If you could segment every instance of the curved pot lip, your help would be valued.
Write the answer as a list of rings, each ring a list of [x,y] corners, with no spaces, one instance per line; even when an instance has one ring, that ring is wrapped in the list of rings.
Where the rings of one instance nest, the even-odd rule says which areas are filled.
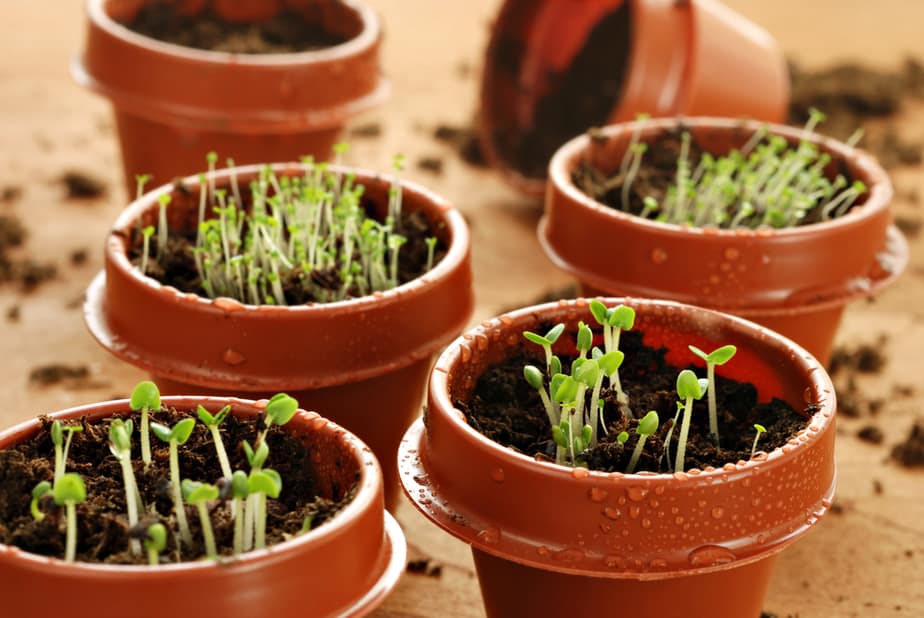
[[[864,203],[843,216],[827,221],[801,226],[778,229],[726,229],[687,227],[676,224],[653,221],[610,208],[596,201],[575,186],[571,180],[570,172],[579,156],[587,151],[592,139],[585,133],[573,138],[558,149],[550,161],[547,199],[551,199],[554,191],[559,191],[581,206],[629,224],[637,226],[646,232],[664,235],[668,241],[672,238],[696,235],[727,240],[733,238],[774,238],[784,240],[795,240],[845,226],[858,224],[875,217],[888,208],[893,195],[892,186],[885,171],[870,154],[827,136],[784,125],[753,120],[700,116],[676,116],[667,118],[651,119],[607,125],[597,130],[607,138],[631,133],[636,130],[661,132],[682,127],[693,130],[710,129],[730,132],[741,131],[753,132],[765,127],[769,134],[781,136],[791,140],[805,139],[834,153],[853,168],[876,180],[868,185],[869,193]]]
[[[150,277],[141,274],[129,261],[124,251],[119,250],[118,232],[128,230],[144,211],[156,204],[160,196],[172,193],[175,183],[167,183],[145,194],[122,211],[114,223],[107,239],[106,252],[115,266],[124,271],[135,281],[153,288],[160,293],[174,293],[179,303],[190,303],[204,309],[217,306],[226,311],[255,312],[269,316],[278,314],[305,313],[323,316],[330,313],[358,313],[373,307],[383,307],[397,302],[405,295],[433,285],[433,280],[445,277],[464,261],[470,239],[468,228],[461,214],[446,199],[417,183],[401,179],[402,190],[409,190],[422,196],[435,205],[449,231],[452,240],[445,255],[431,270],[412,280],[394,288],[361,297],[328,303],[317,303],[293,306],[261,305],[246,304],[230,298],[222,297],[211,299],[190,293],[185,293],[172,286],[164,285]],[[366,169],[332,164],[327,168],[342,174],[354,174],[359,182],[391,180],[390,176]],[[204,176],[218,180],[228,178],[234,173],[239,177],[260,172],[266,166],[258,164],[219,170]],[[301,171],[305,168],[299,163],[271,163],[272,169],[277,172]],[[199,175],[191,175],[181,180],[185,186],[195,188],[199,182]]]
[[[307,545],[325,541],[353,522],[365,511],[374,507],[373,502],[381,490],[382,482],[379,464],[372,452],[360,439],[340,426],[316,413],[299,408],[292,422],[305,426],[321,419],[325,424],[324,431],[341,432],[341,438],[349,444],[361,472],[359,487],[353,500],[328,522],[304,534],[260,550],[253,550],[235,558],[225,558],[211,562],[187,562],[157,566],[141,565],[119,565],[76,562],[68,563],[58,558],[38,555],[11,546],[0,544],[0,561],[12,560],[23,561],[42,571],[50,569],[65,570],[78,576],[92,576],[112,574],[134,577],[144,574],[153,578],[165,576],[186,575],[228,569],[254,569],[277,560],[283,555],[298,551]],[[217,410],[225,405],[232,405],[235,410],[256,414],[269,403],[267,399],[253,400],[231,397],[190,396],[164,396],[161,401],[163,406],[181,409],[193,409],[200,404]],[[114,414],[130,412],[130,399],[120,399],[77,406],[48,414],[49,419],[73,419],[88,415],[98,418],[105,418]],[[23,441],[40,429],[41,425],[37,417],[17,424],[0,432],[0,441],[9,440]],[[397,532],[389,529],[386,541],[395,555],[405,553],[400,527]],[[388,579],[392,579],[394,566],[390,562],[387,570]]]
[[[721,482],[723,475],[768,472],[817,443],[835,421],[836,401],[830,378],[815,358],[796,343],[768,329],[743,318],[677,302],[623,297],[596,297],[609,306],[621,303],[665,309],[681,309],[742,326],[777,348],[790,350],[792,361],[800,366],[810,388],[818,397],[818,407],[797,438],[768,453],[760,452],[748,461],[728,462],[722,466],[703,470],[693,468],[671,474],[645,472],[629,474],[589,470],[576,475],[573,468],[536,460],[491,440],[469,426],[463,413],[454,406],[448,392],[449,372],[456,363],[464,361],[463,347],[470,341],[484,340],[488,331],[502,324],[511,324],[522,318],[571,309],[586,309],[589,299],[583,298],[525,307],[488,320],[459,337],[440,355],[432,372],[428,392],[431,403],[430,414],[438,414],[450,424],[452,432],[461,433],[474,444],[472,449],[508,461],[511,467],[537,470],[544,476],[553,475],[566,482],[587,485],[588,490],[596,484],[641,484],[657,493],[660,487],[691,479],[705,483]],[[420,479],[429,473],[422,460],[426,457],[426,417],[420,419],[406,432],[398,453],[400,477],[405,494],[420,512],[448,533],[482,551],[523,565],[564,573],[612,578],[648,580],[675,577],[679,574],[696,574],[718,572],[760,560],[781,551],[799,535],[794,533],[754,554],[728,563],[663,572],[612,572],[590,571],[509,554],[471,528],[450,504],[439,495],[439,486]],[[827,493],[827,500],[831,499],[836,481],[836,474]]]
[[[298,52],[261,54],[246,54],[198,49],[161,41],[135,32],[111,18],[105,10],[103,5],[109,0],[87,0],[86,11],[92,23],[114,37],[122,40],[131,45],[150,49],[159,53],[204,63],[234,64],[276,67],[322,61],[336,60],[362,52],[373,46],[382,34],[381,22],[376,12],[365,3],[358,0],[339,0],[359,16],[363,26],[358,35],[342,43],[321,49]]]

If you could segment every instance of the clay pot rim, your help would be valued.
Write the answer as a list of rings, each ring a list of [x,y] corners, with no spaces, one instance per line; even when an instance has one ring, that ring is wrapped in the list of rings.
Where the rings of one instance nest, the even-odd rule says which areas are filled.
[[[571,139],[557,150],[549,165],[549,191],[558,190],[582,206],[622,221],[663,235],[668,238],[694,235],[725,240],[732,238],[743,239],[797,239],[846,226],[862,225],[888,208],[893,196],[893,189],[885,171],[872,156],[862,150],[821,134],[785,125],[752,120],[703,116],[693,117],[676,116],[664,118],[643,120],[607,125],[596,130],[609,139],[639,131],[643,139],[646,133],[658,133],[680,128],[689,129],[693,134],[698,130],[712,130],[734,133],[744,131],[751,133],[765,127],[769,134],[784,137],[792,143],[804,139],[828,151],[850,166],[853,173],[864,177],[869,192],[863,204],[844,215],[830,220],[797,227],[760,229],[727,229],[691,227],[645,219],[609,207],[593,199],[574,185],[569,174],[581,156],[588,151],[592,138],[585,133]]]
[[[122,245],[123,239],[117,234],[131,229],[142,213],[156,204],[161,195],[173,193],[175,183],[168,183],[146,193],[123,210],[116,220],[107,238],[106,253],[112,264],[137,283],[151,287],[160,294],[173,294],[177,303],[195,305],[202,309],[214,308],[217,300],[224,311],[243,311],[271,317],[278,314],[292,315],[291,313],[323,316],[329,313],[359,313],[370,308],[386,306],[399,301],[403,295],[435,285],[434,280],[446,277],[464,261],[469,241],[469,232],[462,216],[446,199],[417,183],[401,179],[402,190],[409,190],[430,201],[444,218],[451,240],[446,254],[431,270],[406,283],[385,291],[335,302],[285,306],[248,304],[226,297],[211,299],[192,293],[187,293],[142,274],[129,260]],[[328,169],[344,174],[353,173],[360,185],[369,180],[386,180],[388,176],[371,170],[331,164]],[[266,166],[257,164],[218,170],[204,177],[218,180],[229,179],[233,170],[239,178],[258,173]],[[271,168],[278,173],[301,172],[305,169],[300,163],[272,163]],[[184,185],[195,189],[199,182],[198,175],[190,175],[182,180]]]
[[[484,436],[466,423],[462,414],[450,400],[447,385],[449,371],[462,361],[461,347],[479,336],[484,337],[491,330],[506,321],[517,321],[523,318],[569,307],[585,310],[591,298],[579,298],[574,300],[553,302],[521,308],[504,314],[474,327],[452,342],[436,361],[428,389],[428,396],[438,403],[437,409],[454,410],[455,414],[449,415],[453,424],[473,437],[483,449],[508,454],[514,462],[536,466],[561,476],[573,477],[572,468],[542,461],[514,451]],[[718,311],[672,301],[627,297],[595,297],[608,306],[621,304],[679,310],[699,315],[720,316],[751,331],[758,332],[777,348],[787,348],[795,353],[792,363],[797,363],[804,368],[809,381],[807,388],[812,388],[815,393],[823,393],[827,387],[833,393],[833,386],[825,371],[809,373],[813,366],[821,367],[819,362],[798,344],[773,331],[748,320]],[[710,471],[693,468],[677,473],[613,473],[589,470],[587,478],[599,481],[607,479],[621,478],[661,482],[674,481],[681,475],[705,478],[718,477],[728,471],[719,466]],[[824,427],[833,422],[836,406],[835,398],[824,396],[813,416],[807,419],[806,428],[817,420],[819,432],[809,433],[809,441],[801,442],[795,448],[804,448],[816,440]],[[785,456],[781,446],[768,453],[766,458],[747,460],[744,466],[738,467],[735,462],[726,462],[736,465],[736,471],[746,471],[755,467],[766,467]]]
[[[279,555],[296,552],[306,545],[325,542],[359,517],[361,513],[373,507],[373,502],[381,490],[382,482],[380,467],[372,452],[358,437],[316,413],[299,408],[292,422],[305,427],[320,418],[326,422],[318,431],[339,434],[338,438],[349,445],[360,472],[357,492],[349,504],[323,525],[306,533],[263,549],[250,551],[236,558],[226,558],[216,561],[198,561],[154,566],[146,565],[117,565],[79,562],[68,563],[59,558],[39,555],[0,543],[0,561],[22,562],[38,571],[56,570],[83,577],[118,575],[129,578],[145,577],[153,579],[183,575],[189,576],[230,569],[254,569],[277,560]],[[406,543],[401,528],[390,514],[385,510],[385,531],[383,542],[390,556],[377,581],[367,594],[352,607],[357,611],[380,601],[395,584],[404,570]],[[162,398],[162,405],[179,409],[193,409],[198,403],[216,411],[225,405],[232,405],[234,414],[257,414],[269,400],[251,400],[232,397],[186,396],[167,396]],[[47,414],[50,419],[75,419],[87,415],[96,421],[116,414],[131,412],[128,398],[82,405]],[[41,427],[39,420],[34,418],[0,431],[0,442],[8,440],[17,443],[31,438]]]
[[[363,52],[372,47],[381,36],[382,28],[378,15],[372,8],[359,0],[338,0],[359,17],[362,27],[358,35],[342,43],[317,50],[284,53],[250,54],[205,50],[170,43],[137,33],[110,17],[103,5],[110,0],[87,0],[87,13],[91,21],[110,35],[130,45],[149,49],[158,53],[204,63],[234,64],[261,66],[284,66],[296,64],[336,60]]]

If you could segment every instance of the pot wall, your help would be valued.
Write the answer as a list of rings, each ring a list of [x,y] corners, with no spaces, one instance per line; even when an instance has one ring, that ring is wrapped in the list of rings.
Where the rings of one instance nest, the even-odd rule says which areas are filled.
[[[340,3],[289,0],[284,4],[295,11],[309,12],[326,27],[351,38],[345,43],[321,50],[286,54],[249,55],[199,50],[165,43],[134,33],[117,21],[130,19],[145,2],[140,0],[87,0],[88,27],[84,52],[72,63],[72,74],[77,82],[113,100],[129,195],[134,193],[136,174],[150,174],[157,185],[202,169],[207,151],[214,151],[241,164],[296,160],[306,154],[325,160],[332,154],[330,148],[346,119],[381,102],[387,94],[387,86],[380,76],[378,54],[382,31],[377,15],[359,0],[344,0]],[[281,3],[250,2],[216,2],[214,9],[233,22],[267,17],[285,7]],[[192,15],[204,9],[205,2],[184,2],[180,4]]]
[[[367,448],[353,436],[314,413],[300,411],[285,428],[317,450],[319,485],[330,493],[332,485],[348,487],[358,478],[358,491],[353,501],[331,521],[296,539],[218,563],[198,562],[156,567],[66,563],[61,560],[28,554],[10,546],[0,545],[0,580],[10,593],[4,601],[4,614],[21,618],[43,618],[64,613],[75,618],[122,618],[128,615],[142,618],[178,615],[304,616],[306,611],[315,616],[362,616],[378,605],[395,585],[404,568],[405,542],[399,527],[383,509],[382,478],[375,460]],[[192,410],[200,403],[213,412],[230,403],[233,415],[254,416],[265,403],[226,398],[164,397],[163,405]],[[76,420],[86,415],[92,420],[130,412],[127,399],[75,408],[49,415],[53,418]],[[40,422],[33,420],[0,433],[0,449],[29,438],[40,430]]]

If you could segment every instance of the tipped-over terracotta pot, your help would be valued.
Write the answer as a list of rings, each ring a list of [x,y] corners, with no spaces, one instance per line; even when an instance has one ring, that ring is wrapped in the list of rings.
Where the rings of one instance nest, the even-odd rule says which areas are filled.
[[[610,174],[617,169],[634,130],[639,127],[641,142],[683,125],[707,152],[722,154],[744,145],[762,123],[710,118],[652,120],[604,127],[600,139],[578,136],[560,149],[552,160],[545,212],[538,229],[540,242],[548,257],[558,266],[578,278],[586,295],[631,295],[674,300],[725,311],[759,322],[798,342],[826,365],[845,304],[853,299],[871,295],[893,282],[906,267],[909,252],[903,236],[891,223],[892,186],[886,173],[870,155],[832,139],[781,125],[768,125],[769,134],[785,137],[792,144],[805,137],[831,156],[830,173],[845,171],[850,178],[864,182],[868,190],[848,214],[828,221],[784,229],[704,229],[657,222],[612,209],[592,199],[572,182],[572,171],[583,160]]]
[[[411,182],[402,182],[404,212],[423,211],[434,233],[448,249],[444,257],[427,274],[391,290],[341,302],[295,306],[246,305],[228,298],[209,299],[162,285],[131,264],[126,253],[128,233],[141,217],[147,224],[156,222],[159,195],[172,193],[168,214],[170,229],[194,228],[198,215],[198,178],[186,178],[187,194],[170,185],[152,191],[129,206],[117,220],[105,246],[105,268],[89,286],[84,309],[86,322],[93,336],[114,355],[152,374],[164,393],[179,394],[223,392],[257,399],[282,391],[353,432],[371,447],[383,464],[387,505],[393,506],[399,495],[394,457],[403,432],[418,415],[434,355],[462,331],[473,310],[469,233],[462,217],[446,200]],[[365,197],[385,209],[391,179],[367,171],[333,167],[356,175],[356,183],[365,186]],[[245,186],[259,174],[259,165],[234,168],[240,186]],[[276,174],[302,174],[302,165],[275,165]],[[213,175],[218,188],[229,185],[231,171],[223,170]]]
[[[715,0],[666,1],[662,0],[600,0],[578,3],[567,0],[506,0],[498,13],[486,54],[478,119],[481,144],[489,163],[500,169],[508,181],[525,193],[538,197],[544,193],[548,159],[561,144],[591,127],[633,119],[641,112],[652,116],[695,115],[748,117],[775,122],[785,120],[789,96],[789,79],[784,54],[774,39],[762,28]]]
[[[65,615],[75,618],[153,618],[163,616],[275,616],[280,618],[302,616],[364,616],[377,607],[394,587],[405,568],[406,544],[399,525],[384,509],[382,476],[377,462],[367,447],[351,434],[313,413],[300,410],[284,428],[292,435],[303,439],[317,453],[317,484],[330,498],[339,499],[338,491],[357,483],[356,496],[342,511],[316,529],[288,541],[230,559],[164,565],[156,567],[74,563],[24,552],[11,546],[0,545],[0,580],[8,593],[4,601],[4,615],[31,618]],[[194,411],[199,404],[214,413],[229,403],[235,416],[255,416],[267,403],[214,397],[164,397],[163,405]],[[128,399],[83,406],[51,414],[51,419],[76,420],[86,416],[90,422],[130,413]],[[42,427],[36,419],[0,432],[0,450],[32,438]]]
[[[266,19],[285,8],[310,14],[328,30],[349,39],[344,43],[320,50],[286,54],[238,54],[201,50],[170,44],[135,33],[120,23],[131,19],[143,5],[155,0],[87,0],[88,28],[84,52],[71,63],[74,80],[112,100],[122,154],[126,185],[133,195],[136,175],[149,173],[157,185],[203,169],[207,152],[216,151],[240,164],[297,160],[305,154],[326,160],[345,120],[384,101],[388,89],[380,74],[378,54],[382,34],[378,16],[361,0],[290,0],[275,2],[260,0],[212,1],[212,10],[228,21],[254,21]],[[179,5],[194,15],[210,5],[202,0],[182,0]]]
[[[778,552],[810,529],[828,510],[834,493],[835,396],[829,377],[812,355],[785,338],[740,318],[678,303],[629,299],[603,299],[606,304],[629,303],[637,312],[635,326],[648,346],[668,348],[668,363],[684,367],[696,360],[687,347],[688,343],[710,349],[727,344],[737,345],[737,356],[718,373],[756,385],[761,402],[777,396],[801,411],[809,401],[817,405],[805,429],[781,448],[746,461],[730,462],[721,467],[665,474],[605,473],[541,462],[492,441],[471,428],[453,402],[468,400],[479,377],[490,367],[527,350],[523,330],[538,331],[560,321],[567,325],[558,345],[572,339],[580,320],[594,323],[584,298],[521,309],[484,323],[456,341],[439,357],[431,378],[426,416],[408,431],[400,451],[399,469],[406,493],[423,514],[452,535],[471,545],[487,613],[489,617],[546,616],[662,618],[669,615],[696,618],[757,618]]]

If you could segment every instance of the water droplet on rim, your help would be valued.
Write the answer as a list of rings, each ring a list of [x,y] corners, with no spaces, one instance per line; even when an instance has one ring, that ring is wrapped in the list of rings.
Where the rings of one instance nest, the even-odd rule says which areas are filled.
[[[627,495],[629,499],[634,502],[638,502],[643,500],[648,493],[648,490],[644,488],[636,486],[632,486],[627,491]]]
[[[652,263],[658,265],[662,264],[667,261],[668,257],[667,253],[664,249],[656,248],[652,250],[650,257]]]
[[[607,497],[609,493],[605,490],[601,489],[597,487],[593,487],[588,492],[590,500],[598,503],[603,502]]]
[[[499,542],[501,534],[499,528],[492,526],[480,531],[477,535],[477,537],[487,544],[496,544]]]
[[[495,482],[502,483],[505,479],[505,473],[503,469],[498,467],[491,471],[491,477]]]
[[[729,563],[736,559],[735,555],[727,548],[715,545],[705,545],[694,550],[689,554],[688,559],[689,563],[695,567],[700,567],[715,566]]]
[[[242,364],[246,361],[246,357],[242,354],[234,349],[229,348],[225,350],[222,356],[222,360],[226,363],[233,366],[237,366]]]

